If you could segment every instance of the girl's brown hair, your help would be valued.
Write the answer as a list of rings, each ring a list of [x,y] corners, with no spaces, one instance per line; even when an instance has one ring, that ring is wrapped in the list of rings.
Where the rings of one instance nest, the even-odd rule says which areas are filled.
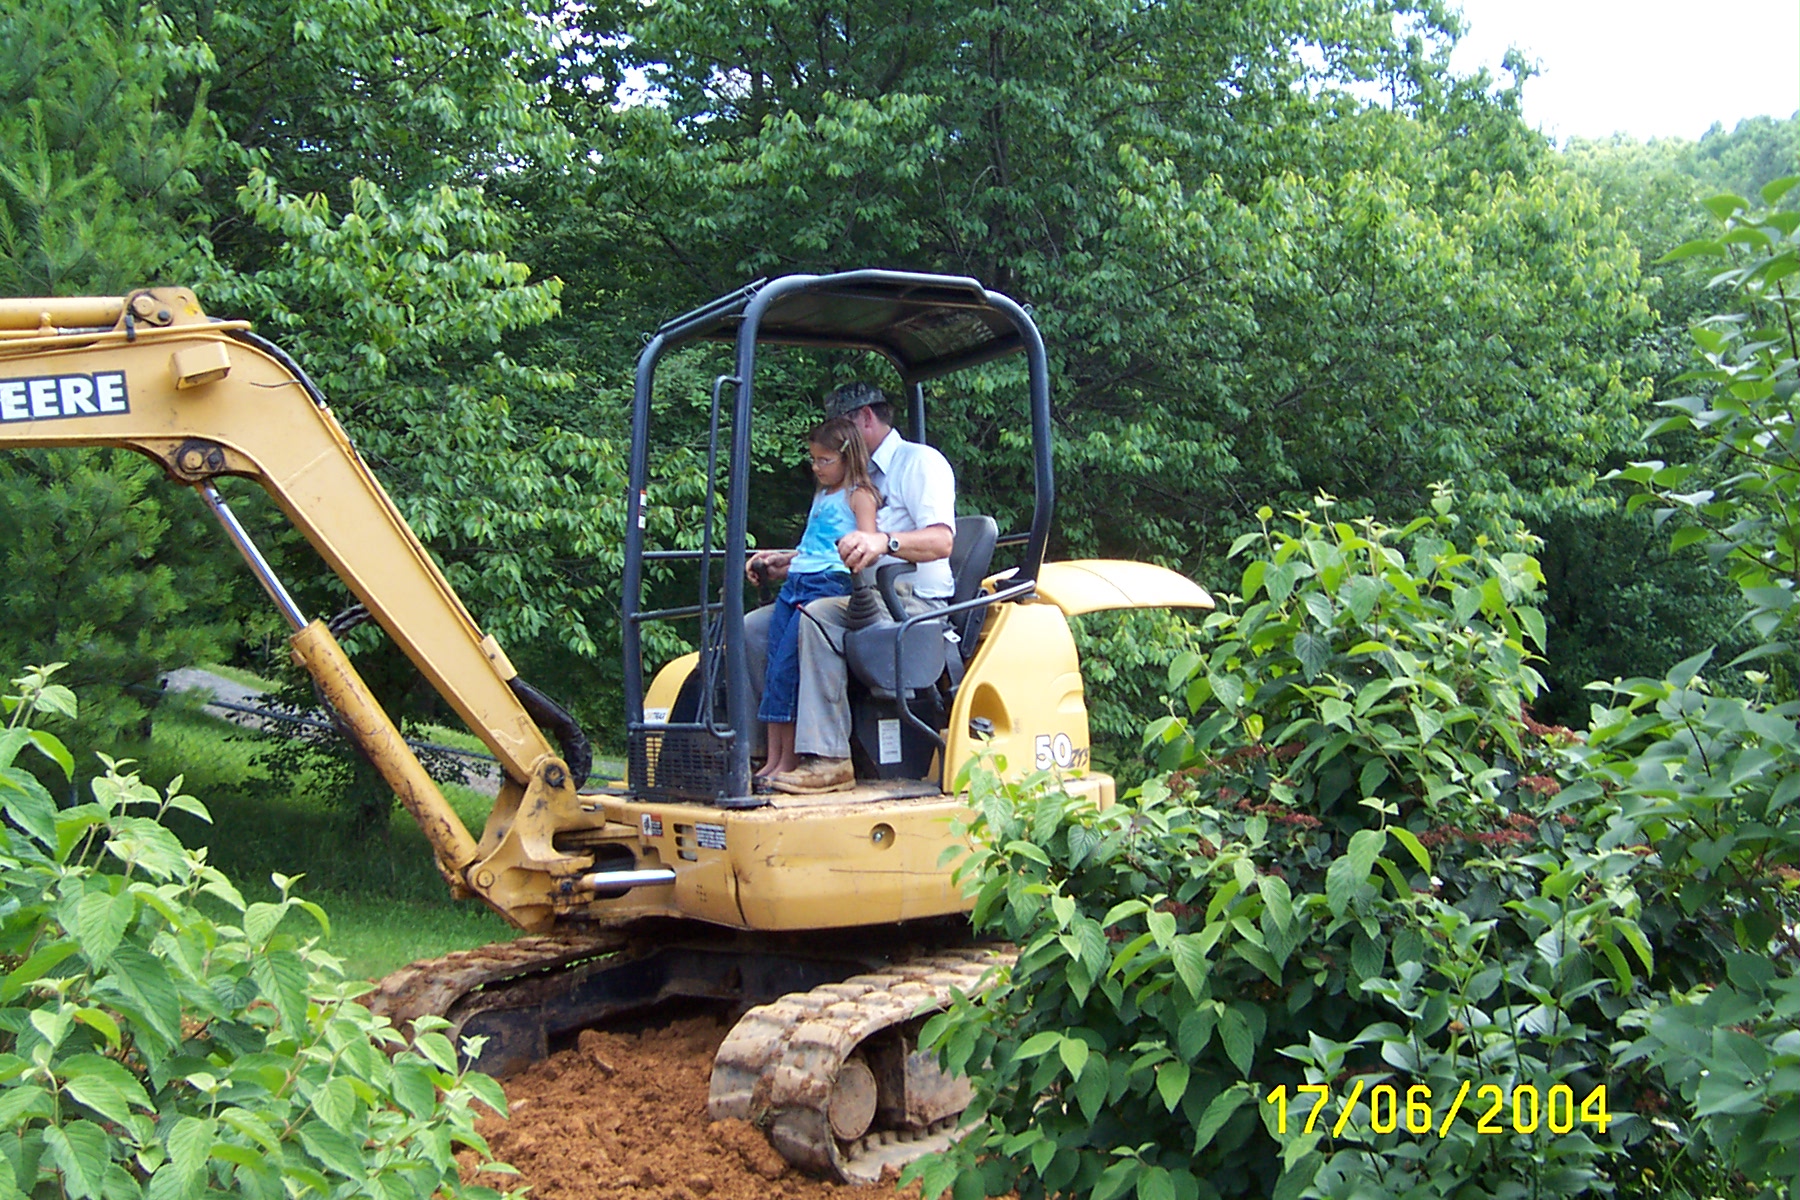
[[[839,455],[846,468],[844,484],[846,489],[865,488],[880,502],[880,498],[874,487],[869,456],[860,432],[852,421],[845,417],[837,417],[823,421],[808,433],[808,444],[821,447]]]

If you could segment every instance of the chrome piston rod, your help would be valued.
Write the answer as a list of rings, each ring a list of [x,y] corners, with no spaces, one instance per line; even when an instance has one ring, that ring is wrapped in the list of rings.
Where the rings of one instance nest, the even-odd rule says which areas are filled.
[[[219,521],[261,585],[296,632],[305,628],[308,623],[303,613],[224,501],[213,484],[209,482],[197,485],[197,491]]]
[[[590,873],[581,877],[579,882],[583,887],[598,891],[626,890],[637,887],[667,885],[675,882],[676,872],[668,867],[650,869],[623,871],[602,871]]]

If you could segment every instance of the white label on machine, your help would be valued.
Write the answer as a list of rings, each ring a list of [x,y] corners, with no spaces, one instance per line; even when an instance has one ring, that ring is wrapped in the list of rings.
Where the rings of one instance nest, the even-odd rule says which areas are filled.
[[[92,375],[66,375],[30,378],[0,379],[0,421],[14,422],[130,412],[125,373],[121,372],[103,372]]]
[[[669,717],[670,709],[662,707],[645,707],[644,712],[644,719],[646,724],[666,724]]]
[[[660,816],[646,813],[641,815],[640,822],[641,835],[646,838],[658,838],[663,836],[664,828]]]
[[[698,823],[695,827],[696,840],[700,848],[719,850],[726,850],[726,827],[720,824]]]
[[[899,762],[902,758],[900,727],[899,719],[878,719],[878,758],[880,763],[885,764]]]

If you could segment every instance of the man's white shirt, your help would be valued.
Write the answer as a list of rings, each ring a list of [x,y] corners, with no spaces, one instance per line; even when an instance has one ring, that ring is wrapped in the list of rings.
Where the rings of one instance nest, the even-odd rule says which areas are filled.
[[[886,533],[899,533],[943,525],[955,532],[955,475],[948,461],[933,447],[905,440],[896,430],[891,430],[871,456],[873,483],[883,499],[876,518],[877,530]],[[914,594],[922,598],[945,599],[953,593],[954,584],[947,558],[919,564],[912,578]],[[894,556],[883,555],[880,564],[904,561]]]

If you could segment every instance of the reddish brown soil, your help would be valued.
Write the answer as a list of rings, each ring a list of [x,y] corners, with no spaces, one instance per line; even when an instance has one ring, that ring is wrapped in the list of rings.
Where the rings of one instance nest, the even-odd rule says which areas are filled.
[[[582,1032],[578,1048],[556,1054],[504,1083],[512,1112],[510,1121],[489,1115],[478,1125],[499,1159],[519,1169],[521,1180],[488,1174],[482,1181],[498,1187],[529,1183],[531,1200],[873,1200],[894,1198],[893,1185],[853,1187],[823,1183],[790,1169],[757,1129],[742,1121],[711,1122],[705,1112],[711,1061],[728,1028],[721,1020],[703,1015],[640,1033]]]

